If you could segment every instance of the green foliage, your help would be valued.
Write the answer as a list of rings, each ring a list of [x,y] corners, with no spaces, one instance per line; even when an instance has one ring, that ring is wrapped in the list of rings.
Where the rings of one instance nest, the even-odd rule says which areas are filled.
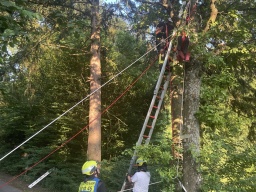
[[[79,180],[83,181],[83,179],[80,170],[81,169],[79,166],[79,169],[76,165],[72,167],[64,166],[59,169],[55,169],[49,176],[42,181],[42,185],[46,187],[52,191],[60,192],[61,191],[65,191],[76,192],[78,189],[80,183]]]
[[[9,44],[12,48],[14,45],[19,43],[18,38],[21,36],[26,36],[26,30],[25,30],[27,23],[33,21],[31,20],[36,20],[39,22],[42,18],[39,14],[27,9],[24,5],[25,5],[26,1],[20,1],[2,0],[0,3],[0,8],[1,12],[0,16],[1,20],[0,22],[1,26],[0,30],[2,49],[2,51],[7,52],[7,47]]]
[[[136,141],[141,127],[145,118],[146,111],[148,108],[148,103],[152,99],[154,86],[155,86],[155,80],[151,77],[158,75],[158,71],[155,68],[151,67],[143,77],[121,98],[109,109],[107,113],[102,116],[103,123],[102,124],[102,128],[104,128],[104,145],[109,153],[107,154],[102,156],[108,159],[109,154],[112,156],[119,156],[123,149],[129,146],[132,147]],[[107,63],[102,63],[103,69],[103,77],[105,77],[103,83],[107,81],[122,70],[129,66],[131,67],[122,73],[121,75],[114,79],[112,83],[102,88],[102,99],[104,108],[105,108],[118,98],[131,84],[132,82],[136,80],[149,64],[151,58],[143,58],[134,63],[133,62],[146,52],[146,44],[142,41],[137,42],[136,38],[127,32],[113,31],[111,35],[115,36],[114,42],[110,41],[112,37],[104,38],[103,44],[106,50],[106,61],[102,60]]]
[[[18,69],[20,73],[14,73],[13,82],[7,80],[1,83],[5,109],[0,118],[7,120],[1,122],[1,126],[7,128],[1,133],[0,138],[10,139],[11,135],[17,134],[17,139],[1,147],[1,153],[11,150],[15,145],[19,144],[49,123],[87,95],[89,91],[89,84],[88,80],[89,74],[89,55],[83,54],[89,49],[84,47],[88,46],[87,41],[89,33],[80,31],[84,26],[76,21],[71,21],[59,23],[60,21],[48,23],[49,15],[38,29],[38,34],[29,33],[29,38],[34,40],[27,42],[23,41],[17,52],[8,62],[19,61]],[[53,166],[57,169],[40,184],[55,190],[73,191],[79,184],[80,168],[77,164],[81,165],[86,154],[87,142],[87,133],[85,132],[79,135],[63,147],[59,148],[62,144],[85,126],[88,115],[88,104],[86,99],[85,101],[63,117],[55,122],[26,144],[24,148],[18,149],[10,160],[5,163],[4,170],[17,174],[34,164],[57,148],[56,152],[27,173],[25,179],[29,181],[33,181]],[[138,83],[134,90],[129,91],[127,98],[107,113],[107,117],[103,117],[103,139],[102,146],[104,150],[103,157],[119,156],[126,146],[132,146],[137,138],[137,132],[141,125],[148,106],[147,100],[152,97],[152,88],[155,82],[151,75],[156,75],[156,69],[148,72],[145,80]],[[109,52],[105,56],[111,58],[105,62],[114,61],[118,69],[111,65],[102,65],[104,82],[143,54],[146,50],[145,42],[138,43],[135,38],[127,33],[119,33],[116,43],[106,45],[110,48],[119,52]],[[103,106],[107,107],[141,72],[148,65],[144,59],[137,63],[125,77],[123,81],[119,80],[103,89]],[[126,139],[126,133],[136,130],[130,137]],[[52,32],[52,27],[56,25],[57,30]],[[76,172],[71,176],[68,170]],[[133,113],[129,112],[135,109],[135,105],[137,110]],[[141,105],[142,99],[146,101]],[[64,30],[64,32],[57,31],[60,29]],[[126,44],[127,39],[131,44]],[[124,50],[124,44],[128,45]],[[16,118],[11,121],[12,116]],[[65,16],[64,12],[60,17]],[[127,124],[132,128],[128,129]],[[122,41],[120,45],[118,40]]]
[[[5,154],[53,120],[86,96],[89,92],[90,37],[91,30],[88,5],[82,6],[84,12],[79,12],[77,4],[69,9],[59,6],[60,1],[54,1],[57,5],[44,4],[45,6],[27,4],[25,0],[14,1],[2,0],[0,6],[1,63],[0,68],[0,141],[0,154]],[[207,33],[195,33],[193,23],[187,28],[192,42],[190,47],[193,59],[203,64],[203,70],[200,111],[197,115],[201,124],[201,170],[203,181],[202,191],[254,191],[255,187],[255,102],[256,85],[255,78],[255,35],[252,31],[255,27],[255,16],[246,4],[241,5],[237,3],[230,4],[226,1],[217,1],[219,12],[217,20]],[[88,124],[88,103],[86,99],[78,106],[1,162],[1,170],[17,175],[59,147],[58,151],[27,172],[23,179],[32,182],[52,167],[56,170],[40,183],[53,191],[77,191],[79,183],[84,179],[80,171],[85,160],[87,144],[87,131],[82,132],[64,146],[61,145],[76,134]],[[131,156],[152,97],[156,80],[159,74],[157,66],[154,66],[137,82],[133,88],[102,116],[102,155],[101,176],[110,191],[119,191],[124,180]],[[145,53],[150,46],[146,45],[153,42],[151,31],[158,19],[167,17],[166,10],[161,4],[143,3],[135,4],[129,1],[129,6],[120,2],[121,16],[126,11],[130,19],[124,20],[117,18],[102,24],[101,45],[102,83],[106,82]],[[150,191],[174,191],[175,177],[181,174],[176,172],[176,165],[170,154],[172,145],[170,136],[162,130],[170,128],[170,113],[167,100],[157,122],[156,129],[150,145],[138,148],[139,154],[148,159],[148,167],[152,176],[151,183],[161,181],[162,183],[150,186]],[[106,109],[141,73],[151,63],[152,55],[144,57],[102,89],[102,109]],[[209,15],[206,5],[200,8],[204,25]],[[114,6],[107,6],[106,10],[114,12]],[[236,10],[245,10],[245,15],[238,14]],[[131,21],[128,27],[126,21]],[[212,46],[207,48],[209,42]]]
[[[250,126],[254,122],[254,118],[250,118],[250,114],[245,111],[242,106],[238,107],[234,111],[233,104],[241,99],[237,100],[243,88],[245,92],[241,95],[248,95],[248,91],[250,91],[251,86],[241,87],[241,82],[239,79],[245,76],[246,70],[238,72],[239,74],[233,71],[233,68],[236,63],[229,62],[226,59],[221,62],[214,62],[214,60],[208,59],[208,70],[203,79],[203,85],[201,95],[201,102],[200,111],[197,115],[201,123],[202,138],[201,161],[201,170],[204,177],[203,188],[204,191],[238,191],[252,191],[255,187],[251,181],[254,177],[254,171],[252,159],[255,152],[255,148],[249,140],[247,139]],[[250,61],[250,57],[247,57],[247,54],[241,55],[241,51],[237,52],[232,52],[238,60],[246,59]],[[247,105],[247,111],[250,110],[251,105]],[[239,91],[239,95],[233,94]]]

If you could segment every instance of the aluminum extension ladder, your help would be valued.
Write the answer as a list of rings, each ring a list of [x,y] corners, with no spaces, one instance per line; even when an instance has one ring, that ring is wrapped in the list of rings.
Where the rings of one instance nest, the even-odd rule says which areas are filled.
[[[161,108],[164,98],[166,92],[170,81],[171,73],[169,73],[165,78],[164,76],[166,68],[167,61],[171,51],[172,45],[172,39],[169,44],[169,45],[165,59],[155,88],[153,97],[146,117],[141,131],[140,135],[136,144],[136,147],[141,146],[139,145],[145,144],[145,145],[149,144],[151,137],[153,133],[157,118]],[[130,174],[132,170],[132,168],[137,157],[137,150],[135,149],[134,153],[130,162],[130,165],[128,170],[128,174]],[[120,192],[124,192],[126,185],[126,177],[125,179]],[[175,32],[173,32],[172,36],[174,36]],[[148,124],[151,123],[151,125]]]

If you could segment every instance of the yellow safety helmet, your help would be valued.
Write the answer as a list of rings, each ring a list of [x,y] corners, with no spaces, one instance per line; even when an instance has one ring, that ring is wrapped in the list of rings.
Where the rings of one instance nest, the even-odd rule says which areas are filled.
[[[147,161],[142,158],[138,158],[136,161],[136,163],[138,166],[142,166],[144,162],[145,164]]]
[[[92,175],[97,169],[97,162],[95,161],[88,161],[84,163],[82,167],[82,174],[88,175]]]

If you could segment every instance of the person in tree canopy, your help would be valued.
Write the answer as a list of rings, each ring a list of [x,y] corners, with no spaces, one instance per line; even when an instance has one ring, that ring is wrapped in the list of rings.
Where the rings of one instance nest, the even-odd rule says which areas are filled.
[[[132,176],[129,176],[128,174],[127,178],[129,182],[133,182],[134,183],[133,192],[148,192],[150,179],[150,172],[147,171],[147,165],[146,161],[141,158],[138,158],[136,162],[136,163],[138,167],[138,171]]]
[[[178,36],[178,40],[177,51],[178,52],[177,57],[178,61],[182,61],[189,62],[190,57],[190,53],[188,52],[189,42],[190,44],[189,38],[186,34],[185,30],[181,31],[180,36]]]
[[[161,48],[167,49],[169,40],[171,35],[174,28],[173,22],[171,18],[168,18],[166,22],[159,22],[156,28],[155,35],[156,33],[156,40],[157,50],[159,54]]]
[[[85,180],[82,182],[80,184],[78,192],[105,192],[107,191],[105,185],[103,181],[98,178],[100,173],[98,167],[97,162],[95,161],[87,161],[83,164],[82,169],[82,174],[86,175],[85,176]]]
[[[160,21],[157,26],[156,29],[155,33],[156,35],[156,44],[158,53],[161,51],[159,50],[165,47],[166,31],[166,24],[164,22]]]
[[[167,20],[166,25],[166,35],[168,38],[168,42],[169,42],[171,37],[169,36],[171,36],[174,29],[174,25],[171,17],[170,16]]]

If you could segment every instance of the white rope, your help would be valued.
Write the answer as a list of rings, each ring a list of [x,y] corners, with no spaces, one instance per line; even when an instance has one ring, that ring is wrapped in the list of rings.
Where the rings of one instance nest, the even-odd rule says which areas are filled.
[[[187,192],[186,188],[184,186],[178,178],[178,180],[180,185],[185,192]]]
[[[33,135],[31,136],[26,140],[20,144],[8,153],[2,157],[1,157],[0,161],[2,161],[4,159],[16,150],[29,141],[41,132],[47,128],[56,121],[66,114],[81,103],[96,92],[106,85],[111,81],[117,77],[133,65],[138,61],[141,59],[153,50],[155,49],[153,48],[151,49],[136,60],[121,71],[106,82],[100,87],[88,95],[77,103],[62,114],[58,117],[45,126],[40,130]]]
[[[163,181],[159,181],[157,182],[151,183],[148,185],[152,185],[157,184],[162,182]],[[121,192],[126,191],[134,189],[132,188],[124,190],[120,191],[118,191],[116,192]]]

